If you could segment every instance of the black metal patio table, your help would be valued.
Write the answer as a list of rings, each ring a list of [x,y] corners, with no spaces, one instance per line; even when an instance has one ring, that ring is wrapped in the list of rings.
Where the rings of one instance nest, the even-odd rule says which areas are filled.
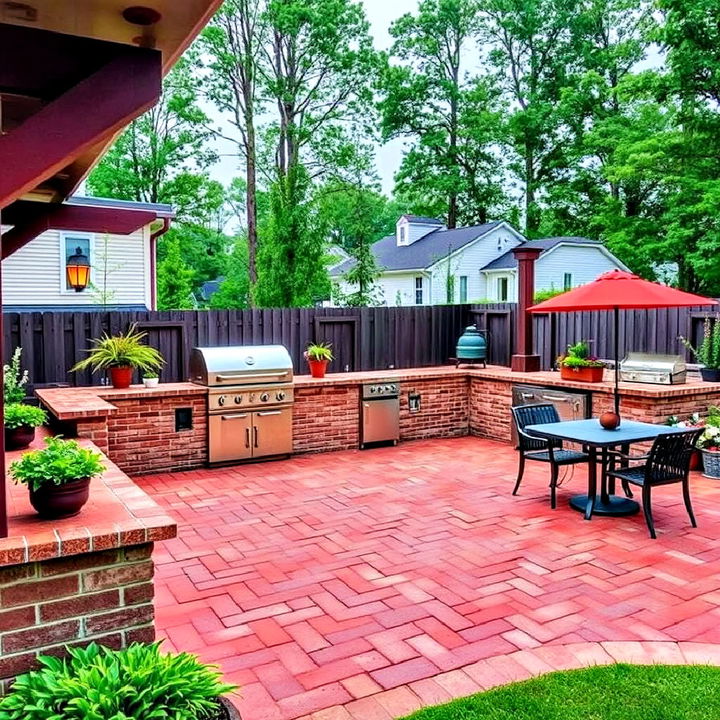
[[[608,458],[608,450],[620,446],[626,453],[631,443],[653,440],[659,435],[682,432],[684,428],[680,428],[635,421],[624,420],[616,430],[605,430],[596,419],[565,421],[526,426],[525,432],[542,438],[563,440],[580,444],[587,448],[588,456],[588,493],[571,497],[570,507],[584,513],[585,520],[590,520],[593,514],[608,516],[625,516],[637,513],[640,505],[632,499],[614,495],[612,488],[609,492],[606,473]],[[597,470],[598,454],[602,465],[600,494],[597,493]]]

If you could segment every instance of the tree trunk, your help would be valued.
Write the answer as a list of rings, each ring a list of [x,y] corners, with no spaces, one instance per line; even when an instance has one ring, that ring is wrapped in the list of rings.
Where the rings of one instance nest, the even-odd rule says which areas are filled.
[[[539,226],[535,204],[534,161],[533,152],[526,143],[525,164],[525,235],[530,239]]]

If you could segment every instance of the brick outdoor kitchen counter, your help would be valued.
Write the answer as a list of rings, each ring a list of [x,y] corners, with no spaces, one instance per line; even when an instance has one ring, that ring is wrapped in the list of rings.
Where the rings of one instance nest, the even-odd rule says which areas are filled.
[[[112,647],[121,647],[137,640],[154,639],[153,582],[153,543],[176,536],[176,524],[156,503],[113,463],[105,459],[106,472],[91,482],[89,501],[77,517],[51,521],[40,519],[30,505],[27,488],[9,483],[9,537],[0,539],[0,683],[33,667],[37,653],[56,654],[65,644],[86,643],[93,640]],[[8,464],[21,455],[23,451],[7,452]],[[87,447],[93,447],[89,441],[82,441]],[[32,447],[42,445],[39,438]]]
[[[370,382],[394,381],[401,385],[400,440],[472,435],[510,441],[511,386],[519,384],[589,392],[593,416],[612,408],[612,375],[607,370],[604,383],[589,383],[562,380],[557,372],[515,373],[504,367],[442,366],[425,368],[330,374],[321,380],[304,375],[296,376],[293,432],[295,453],[358,448],[360,435],[359,386]],[[57,421],[59,431],[90,439],[129,475],[197,468],[207,463],[207,388],[190,383],[168,383],[151,390],[138,385],[122,391],[107,387],[59,388],[37,390],[38,396]],[[707,383],[691,378],[683,385],[620,384],[622,415],[634,419],[663,424],[669,415],[687,416],[696,411],[704,413],[709,405],[720,403],[720,383]],[[408,398],[410,394],[421,395],[420,412],[410,412]],[[189,427],[177,427],[177,412],[189,413]]]

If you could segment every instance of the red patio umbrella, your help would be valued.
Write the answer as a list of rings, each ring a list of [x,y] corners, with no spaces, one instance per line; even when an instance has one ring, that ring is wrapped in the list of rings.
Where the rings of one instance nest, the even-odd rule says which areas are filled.
[[[619,416],[619,309],[640,309],[718,304],[716,300],[678,290],[658,283],[645,280],[627,271],[612,270],[601,275],[594,281],[576,288],[529,308],[529,312],[565,312],[599,310],[614,310],[614,336],[615,386],[614,391],[615,411]]]

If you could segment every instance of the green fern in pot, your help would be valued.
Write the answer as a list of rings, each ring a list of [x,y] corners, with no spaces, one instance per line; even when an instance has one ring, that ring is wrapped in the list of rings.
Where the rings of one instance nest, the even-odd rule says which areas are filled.
[[[113,388],[128,388],[131,382],[133,369],[137,368],[147,374],[156,373],[164,364],[164,360],[158,350],[147,345],[143,341],[146,336],[144,332],[138,331],[136,324],[132,324],[125,333],[114,336],[104,335],[100,338],[93,341],[94,347],[88,350],[88,356],[74,365],[70,371],[84,370],[89,369],[93,372],[104,370],[109,371]]]

